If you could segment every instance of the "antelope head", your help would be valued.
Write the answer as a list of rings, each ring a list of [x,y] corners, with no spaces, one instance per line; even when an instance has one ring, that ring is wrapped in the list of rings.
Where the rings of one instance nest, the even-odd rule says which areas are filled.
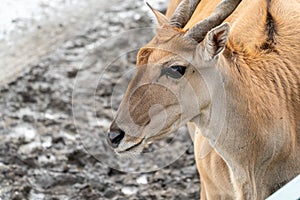
[[[211,100],[206,84],[204,82],[200,71],[205,68],[215,68],[218,62],[219,55],[224,48],[228,38],[230,27],[227,23],[222,23],[234,10],[240,2],[236,0],[225,0],[220,3],[211,16],[193,26],[192,28],[186,31],[183,28],[191,17],[200,1],[194,1],[184,0],[178,6],[172,17],[169,19],[165,16],[149,6],[154,13],[157,19],[158,25],[155,36],[147,45],[140,49],[137,58],[136,72],[128,87],[107,135],[108,143],[113,147],[116,152],[122,155],[128,155],[136,153],[141,153],[146,143],[159,139],[176,130],[186,123],[196,118],[201,118],[201,115],[208,110]]]

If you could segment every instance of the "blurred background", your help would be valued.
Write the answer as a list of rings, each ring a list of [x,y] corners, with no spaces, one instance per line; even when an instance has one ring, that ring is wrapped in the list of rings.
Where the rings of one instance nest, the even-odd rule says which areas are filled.
[[[114,158],[105,143],[105,135],[135,66],[135,59],[138,48],[146,44],[153,35],[153,18],[143,0],[84,0],[1,0],[0,9],[0,200],[13,199],[120,199],[199,199],[200,182],[194,159],[192,144],[184,127],[176,134],[149,146],[149,151],[157,149],[168,144],[170,148],[156,158],[156,166],[145,157],[142,161],[123,160],[114,164]],[[151,5],[162,12],[166,11],[168,0],[147,0]],[[124,55],[121,51],[129,46],[135,46]],[[172,149],[180,149],[180,153],[172,156]],[[172,160],[172,164],[165,167],[164,160]],[[150,169],[141,173],[141,168]],[[128,31],[137,28],[142,31]],[[118,89],[117,85],[123,86]]]

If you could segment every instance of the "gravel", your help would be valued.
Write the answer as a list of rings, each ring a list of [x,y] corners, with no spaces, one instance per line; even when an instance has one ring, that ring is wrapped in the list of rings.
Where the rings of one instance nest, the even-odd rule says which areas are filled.
[[[118,7],[112,7],[98,12],[87,24],[80,34],[65,41],[59,48],[40,59],[38,63],[30,67],[29,71],[8,84],[0,87],[0,199],[73,199],[163,199],[199,199],[199,191],[200,181],[195,165],[192,146],[184,127],[177,139],[170,144],[170,149],[157,157],[157,167],[151,165],[144,160],[133,162],[126,160],[116,163],[111,150],[107,148],[105,140],[103,136],[108,128],[130,77],[134,70],[136,49],[125,55],[120,55],[119,49],[126,49],[129,44],[137,49],[148,41],[153,34],[150,30],[138,32],[139,36],[124,33],[125,30],[153,26],[143,1],[126,0],[119,2]],[[150,145],[149,150],[158,149],[162,146],[170,143],[170,137],[160,142]],[[188,148],[184,148],[179,159],[175,149],[180,149],[184,141]],[[105,65],[105,61],[113,61],[101,77]],[[172,164],[162,168],[170,157],[175,160]],[[166,5],[161,3],[156,4],[163,11]],[[113,36],[118,36],[119,40],[112,40]],[[154,169],[158,169],[141,172],[145,169]],[[170,155],[176,154],[176,159]],[[130,43],[134,38],[135,44]],[[112,94],[115,99],[111,102]],[[135,173],[128,173],[123,171],[130,171]],[[123,75],[129,71],[128,76]],[[95,85],[95,80],[100,82]],[[122,171],[116,169],[127,169]]]

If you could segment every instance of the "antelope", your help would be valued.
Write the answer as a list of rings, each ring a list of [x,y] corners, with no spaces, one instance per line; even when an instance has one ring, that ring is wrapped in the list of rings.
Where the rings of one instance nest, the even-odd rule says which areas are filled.
[[[200,192],[201,199],[264,199],[300,173],[300,14],[300,0],[292,0],[288,2],[282,0],[197,0],[172,0],[165,15],[150,7],[157,20],[156,34],[153,39],[138,51],[136,72],[128,87],[107,135],[108,142],[117,154],[124,156],[140,154],[148,143],[164,137],[186,124],[194,142],[195,158],[201,181]],[[200,156],[203,147],[212,149],[206,156]],[[225,110],[224,119],[215,110]]]

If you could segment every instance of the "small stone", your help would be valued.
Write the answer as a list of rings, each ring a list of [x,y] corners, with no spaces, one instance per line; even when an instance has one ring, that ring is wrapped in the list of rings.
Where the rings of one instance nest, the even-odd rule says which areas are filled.
[[[0,171],[5,171],[9,169],[9,166],[4,164],[5,163],[0,162]]]
[[[183,174],[188,176],[189,177],[193,177],[196,173],[196,167],[194,166],[189,166],[182,168],[181,171]]]
[[[107,189],[104,193],[104,197],[111,199],[112,198],[116,196],[116,191],[109,189]]]
[[[138,14],[134,14],[133,18],[136,22],[137,21],[141,19],[141,15]]]
[[[25,125],[22,125],[15,127],[13,131],[12,132],[11,137],[13,137],[17,138],[22,139],[26,142],[28,142],[32,141],[36,138],[37,134],[35,129],[33,127]]]
[[[22,198],[22,196],[20,192],[19,191],[15,191],[12,195],[12,199],[15,200],[21,200]]]
[[[153,181],[154,179],[155,182],[159,181],[163,181],[165,178],[163,174],[161,173],[163,172],[157,171],[154,175]]]
[[[147,184],[148,183],[147,176],[145,175],[143,175],[139,177],[136,179],[136,182],[139,184]]]
[[[190,145],[186,151],[186,154],[190,155],[194,154],[194,146],[191,145],[191,147]]]
[[[122,191],[122,193],[129,196],[130,195],[136,194],[138,192],[138,188],[134,187],[128,187],[130,186],[126,187],[123,187],[121,191]]]
[[[18,152],[19,153],[25,155],[30,155],[30,154],[38,149],[42,149],[42,144],[39,142],[34,142],[26,144],[20,146]]]
[[[22,119],[23,119],[24,122],[30,122],[31,123],[35,121],[33,120],[35,120],[33,116],[29,115],[24,115]]]
[[[52,145],[52,137],[48,136],[43,138],[42,146],[45,148],[50,148]]]
[[[43,93],[49,93],[51,90],[50,86],[48,85],[50,84],[41,83],[39,86],[39,91]]]
[[[56,159],[53,155],[49,154],[50,155],[44,155],[38,156],[38,162],[42,165],[48,164],[55,163]]]
[[[78,72],[78,70],[77,69],[73,69],[67,72],[67,77],[70,78],[75,78]]]

